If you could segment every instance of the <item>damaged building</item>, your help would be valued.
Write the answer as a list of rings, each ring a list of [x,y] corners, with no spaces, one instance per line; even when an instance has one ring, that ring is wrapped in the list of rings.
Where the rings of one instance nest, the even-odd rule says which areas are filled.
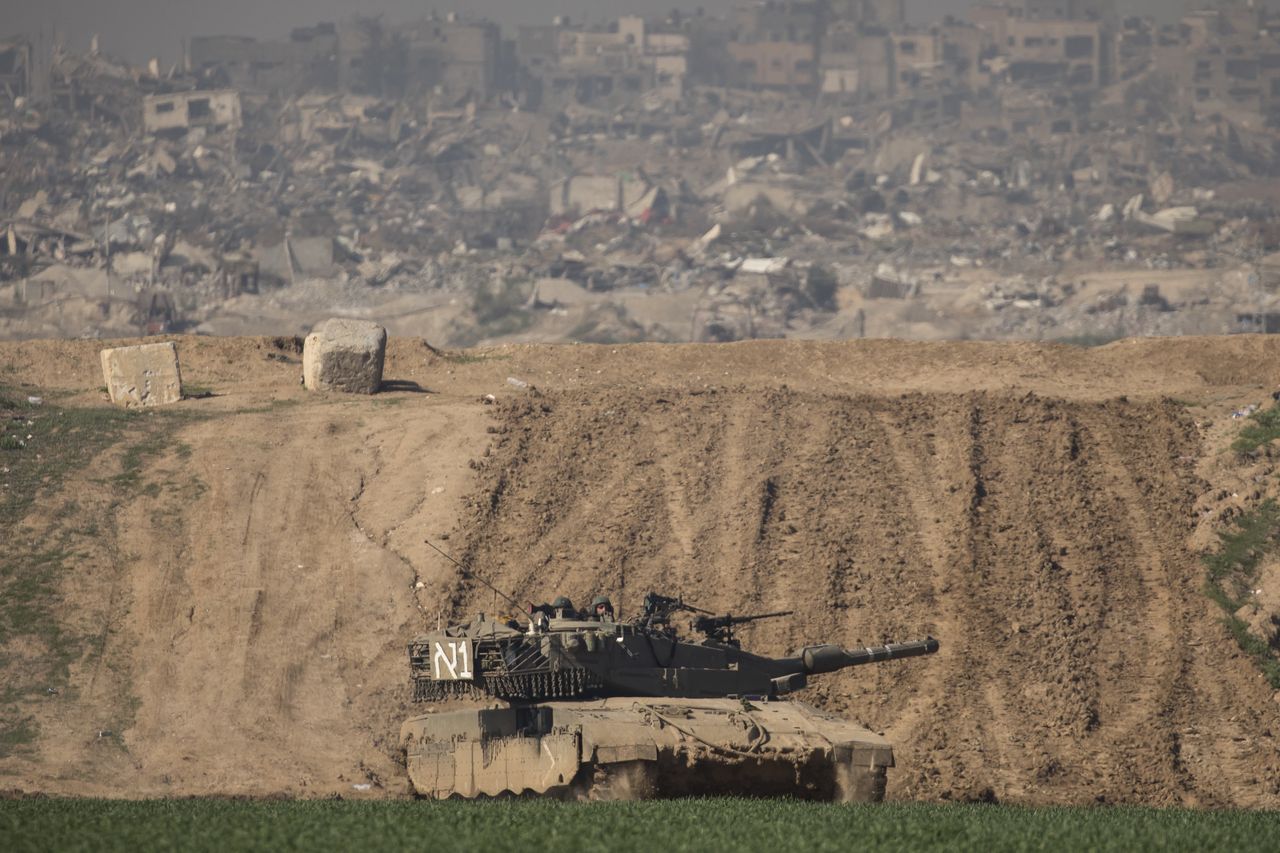
[[[0,41],[0,88],[11,100],[29,94],[32,87],[32,67],[33,53],[31,43],[25,40]]]
[[[1196,115],[1211,115],[1224,110],[1260,113],[1272,124],[1280,124],[1280,33],[1263,8],[1247,2],[1229,2],[1211,8],[1192,11],[1181,20],[1180,31],[1184,44],[1159,50],[1159,65],[1177,80],[1181,102]]]
[[[824,23],[827,19],[827,8],[824,3],[811,0],[764,0],[757,3],[736,8],[733,17],[735,33],[727,47],[739,79],[746,85],[766,89],[813,91],[818,85],[818,52]]]
[[[405,93],[437,90],[453,99],[470,96],[486,102],[508,83],[499,26],[490,21],[465,21],[454,14],[441,19],[428,19],[401,29],[400,34],[404,41]]]
[[[186,59],[187,68],[207,84],[262,93],[298,94],[312,90],[334,90],[338,83],[337,65],[338,37],[334,24],[320,24],[315,26],[293,29],[288,40],[264,41],[242,36],[196,36],[190,39]]]
[[[343,91],[357,94],[396,96],[435,92],[454,97],[470,95],[485,101],[507,86],[511,63],[504,53],[498,25],[487,21],[469,21],[452,14],[441,17],[435,16],[392,29],[373,18],[358,18],[294,29],[287,40],[262,40],[238,36],[192,37],[187,53],[187,68],[206,84],[266,94],[298,95],[316,91]]]
[[[521,27],[515,52],[521,65],[526,102],[535,107],[554,108],[568,103],[597,104],[620,103],[644,94],[669,102],[679,101],[684,95],[689,67],[690,37],[668,22],[647,20],[638,16],[624,16],[608,26],[597,28],[572,27],[565,21],[545,27]]]
[[[196,127],[214,130],[238,128],[242,122],[241,104],[239,93],[233,90],[198,90],[196,91],[146,96],[143,100],[143,125],[147,133],[184,132]]]
[[[1115,23],[1114,3],[1055,0],[1026,0],[1021,4],[981,4],[972,10],[971,19],[991,36],[995,54],[1001,57],[1000,67],[1012,82],[1040,85],[1063,85],[1075,88],[1097,88],[1113,83],[1119,59],[1119,45]]]

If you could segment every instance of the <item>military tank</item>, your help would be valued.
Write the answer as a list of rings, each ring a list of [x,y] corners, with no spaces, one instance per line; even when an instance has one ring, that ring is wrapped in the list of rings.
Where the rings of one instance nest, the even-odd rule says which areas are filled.
[[[650,593],[635,619],[616,619],[608,599],[597,599],[589,613],[578,613],[567,599],[529,608],[518,620],[484,616],[413,639],[408,648],[414,700],[441,707],[403,722],[400,735],[410,781],[418,796],[439,799],[531,794],[591,799],[642,799],[661,796],[733,794],[857,802],[882,801],[894,751],[887,740],[863,727],[787,697],[804,688],[811,677],[850,667],[936,653],[936,639],[851,649],[829,644],[809,646],[788,657],[771,658],[744,651],[733,632],[739,624],[791,614],[715,615],[676,598]],[[676,629],[676,615],[690,614],[687,633]]]

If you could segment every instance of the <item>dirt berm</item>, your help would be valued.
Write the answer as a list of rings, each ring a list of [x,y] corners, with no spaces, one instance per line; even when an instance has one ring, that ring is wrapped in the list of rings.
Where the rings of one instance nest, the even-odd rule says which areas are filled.
[[[373,398],[307,394],[298,387],[299,363],[292,339],[180,339],[184,379],[215,394],[177,405],[178,416],[139,416],[153,438],[145,455],[110,447],[47,487],[5,539],[30,543],[56,529],[73,560],[58,576],[50,610],[63,635],[85,639],[70,656],[64,684],[0,696],[24,735],[0,750],[0,789],[114,796],[204,795],[406,796],[393,745],[399,719],[410,712],[403,644],[416,630],[494,606],[494,595],[461,576],[422,541],[435,539],[524,600],[607,592],[627,612],[652,588],[718,611],[795,610],[797,617],[755,624],[741,634],[747,647],[778,654],[808,643],[940,637],[943,651],[930,658],[856,669],[818,679],[805,698],[885,732],[898,747],[890,799],[1280,807],[1280,704],[1203,593],[1204,569],[1197,555],[1221,492],[1239,500],[1231,410],[1266,398],[1280,376],[1280,343],[1262,338],[1134,340],[1092,350],[1037,345],[761,342],[719,346],[522,346],[444,355],[415,340],[392,340],[386,370],[392,389]],[[40,389],[47,407],[101,406],[95,342],[32,342],[0,345],[0,385]],[[45,671],[40,633],[3,639],[0,679],[18,685]],[[120,470],[139,464],[121,489]]]

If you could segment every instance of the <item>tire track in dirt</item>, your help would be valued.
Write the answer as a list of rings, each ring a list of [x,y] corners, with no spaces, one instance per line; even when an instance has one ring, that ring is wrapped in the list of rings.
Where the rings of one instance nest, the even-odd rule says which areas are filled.
[[[692,557],[674,590],[692,600],[705,599],[705,590],[715,587],[724,567],[735,567],[735,581],[726,605],[740,612],[754,608],[769,569],[759,558],[759,543],[766,532],[772,499],[766,473],[770,461],[757,441],[769,431],[760,427],[761,408],[748,396],[713,391],[699,395],[689,402],[703,422],[711,425],[710,434],[704,438],[705,453],[690,461],[687,448],[665,444],[666,466],[672,467],[677,459],[697,473],[700,507],[684,498],[694,528],[690,532]],[[662,577],[653,578],[660,586]]]
[[[750,524],[750,519],[758,518],[759,494],[753,473],[756,469],[750,458],[751,448],[749,439],[752,401],[741,395],[733,395],[724,406],[724,423],[714,456],[706,462],[713,465],[718,477],[719,485],[712,504],[731,519],[737,518]],[[760,535],[759,525],[755,530],[742,530],[743,524],[704,525],[705,537],[698,564],[700,568],[710,559],[727,566],[738,566],[741,574],[745,568],[752,583],[748,588],[758,587],[758,575],[752,573],[753,563],[747,556]],[[710,581],[709,573],[700,572],[702,582]]]
[[[939,696],[953,696],[956,679],[970,667],[965,652],[971,645],[957,592],[964,582],[959,567],[966,564],[960,545],[964,540],[964,529],[954,521],[965,517],[952,507],[965,496],[957,481],[967,455],[961,443],[950,437],[964,435],[966,411],[927,405],[924,398],[906,397],[901,415],[886,411],[879,414],[883,438],[899,474],[899,482],[916,520],[916,548],[929,572],[932,606],[927,630],[937,636],[948,638],[927,666],[919,667],[920,674],[910,701],[887,722],[891,739],[900,744],[901,764],[912,769],[891,779],[895,793],[919,790],[926,785],[929,751],[918,748],[918,734]]]
[[[669,428],[660,428],[656,434],[655,457],[663,478],[661,489],[665,497],[666,525],[670,532],[674,551],[670,559],[680,565],[686,565],[695,559],[695,538],[697,531],[694,506],[689,499],[685,473],[678,463],[677,451],[683,440]]]
[[[967,441],[966,501],[961,508],[964,560],[958,599],[967,629],[959,641],[964,644],[960,653],[968,665],[950,684],[946,694],[952,703],[950,719],[943,715],[933,721],[935,743],[958,754],[951,772],[939,766],[939,781],[948,781],[960,799],[987,799],[1006,794],[997,777],[1013,769],[1004,753],[1002,734],[1011,726],[1001,696],[1008,682],[1005,672],[1007,664],[991,641],[1005,632],[1002,618],[992,610],[991,592],[1006,561],[990,540],[992,521],[1004,508],[1004,494],[1009,475],[1001,468],[1008,458],[1000,421],[986,395],[977,395],[968,405],[965,434]],[[955,740],[949,740],[948,728],[955,729]],[[985,671],[988,677],[981,679],[974,674]]]
[[[901,486],[910,499],[917,524],[921,552],[928,556],[932,571],[929,590],[928,625],[942,640],[941,653],[917,669],[918,688],[912,704],[887,722],[900,756],[900,769],[890,777],[890,795],[896,798],[974,797],[972,789],[957,786],[971,763],[981,763],[981,734],[972,727],[967,710],[986,701],[976,693],[973,673],[984,665],[983,643],[973,627],[967,600],[971,579],[978,566],[974,548],[972,509],[986,488],[981,484],[984,451],[980,406],[961,399],[950,401],[930,397],[912,396],[903,398],[900,412],[889,412],[882,418],[888,443],[901,473]]]
[[[734,603],[743,612],[795,611],[808,617],[843,610],[846,598],[837,587],[842,572],[841,563],[833,553],[814,554],[808,545],[814,541],[813,530],[822,529],[825,541],[840,536],[840,530],[828,528],[826,516],[815,510],[813,492],[835,440],[835,424],[809,402],[784,392],[769,396],[758,409],[756,428],[749,438],[751,447],[763,459],[750,481],[737,484],[738,491],[748,497],[741,523],[733,535],[750,546],[753,557],[750,570],[733,591]],[[743,640],[778,643],[797,647],[817,640],[796,633],[796,620],[786,618],[749,625],[742,633]],[[794,583],[797,560],[824,574],[821,583],[809,586]]]
[[[1150,727],[1135,729],[1135,736],[1168,758],[1166,776],[1148,776],[1140,781],[1170,804],[1210,806],[1258,806],[1280,792],[1280,754],[1268,745],[1276,726],[1271,715],[1270,691],[1244,657],[1236,653],[1223,628],[1219,612],[1201,593],[1204,577],[1204,565],[1167,529],[1153,524],[1148,527],[1160,543],[1166,574],[1164,585],[1169,595],[1173,632],[1164,648],[1152,643],[1155,661],[1170,660],[1171,675],[1159,681],[1163,691]],[[1180,510],[1189,526],[1195,521],[1193,508],[1206,487],[1186,464],[1195,458],[1201,436],[1186,418],[1160,418],[1147,411],[1111,419],[1112,437],[1117,453],[1125,459],[1134,497],[1149,517],[1158,518]],[[1134,464],[1135,450],[1148,443],[1168,450],[1145,465]],[[1162,405],[1166,411],[1181,410],[1181,405],[1166,401]]]
[[[1107,475],[1100,485],[1113,504],[1115,513],[1126,521],[1125,530],[1130,539],[1130,562],[1113,570],[1129,582],[1105,601],[1108,619],[1102,645],[1109,650],[1104,665],[1099,670],[1107,682],[1099,712],[1105,722],[1109,748],[1097,759],[1115,777],[1129,776],[1135,766],[1146,766],[1150,762],[1134,761],[1134,749],[1152,749],[1157,760],[1162,752],[1168,756],[1161,773],[1153,779],[1130,778],[1129,785],[1147,785],[1176,797],[1187,785],[1187,780],[1175,762],[1173,744],[1167,736],[1154,744],[1147,743],[1158,717],[1168,717],[1173,708],[1173,696],[1185,671],[1186,647],[1177,641],[1189,631],[1184,616],[1172,603],[1174,576],[1169,568],[1167,553],[1182,550],[1179,540],[1169,543],[1154,530],[1150,519],[1157,514],[1137,485],[1151,476],[1153,459],[1144,459],[1142,474],[1131,470],[1131,448],[1123,447],[1116,433],[1126,420],[1122,415],[1115,426],[1102,418],[1091,434]]]
[[[108,780],[97,773],[108,765],[86,755],[75,791],[128,790],[132,795],[199,794],[353,794],[352,783],[367,781],[367,773],[395,779],[394,727],[405,712],[404,639],[421,628],[413,603],[411,573],[399,559],[351,529],[352,495],[378,509],[379,520],[415,514],[434,531],[453,527],[455,503],[434,516],[422,505],[418,482],[385,488],[398,478],[378,469],[387,453],[422,457],[430,470],[432,443],[443,422],[423,399],[412,419],[386,411],[361,412],[369,433],[348,416],[350,404],[320,404],[294,414],[288,431],[276,430],[271,413],[238,415],[194,425],[181,435],[191,459],[161,461],[148,473],[162,482],[186,469],[199,472],[204,488],[185,496],[179,523],[168,521],[169,495],[136,500],[121,511],[122,544],[131,555],[124,585],[133,604],[107,666],[128,671],[136,704],[135,720],[123,737],[133,769]],[[462,448],[483,428],[455,437]]]

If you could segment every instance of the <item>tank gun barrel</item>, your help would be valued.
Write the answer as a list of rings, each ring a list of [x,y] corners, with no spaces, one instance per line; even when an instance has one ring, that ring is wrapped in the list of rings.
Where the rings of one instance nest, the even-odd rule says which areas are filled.
[[[930,637],[924,640],[855,649],[848,649],[832,644],[808,647],[802,650],[799,661],[805,674],[822,674],[849,667],[932,654],[939,650],[939,641]]]

